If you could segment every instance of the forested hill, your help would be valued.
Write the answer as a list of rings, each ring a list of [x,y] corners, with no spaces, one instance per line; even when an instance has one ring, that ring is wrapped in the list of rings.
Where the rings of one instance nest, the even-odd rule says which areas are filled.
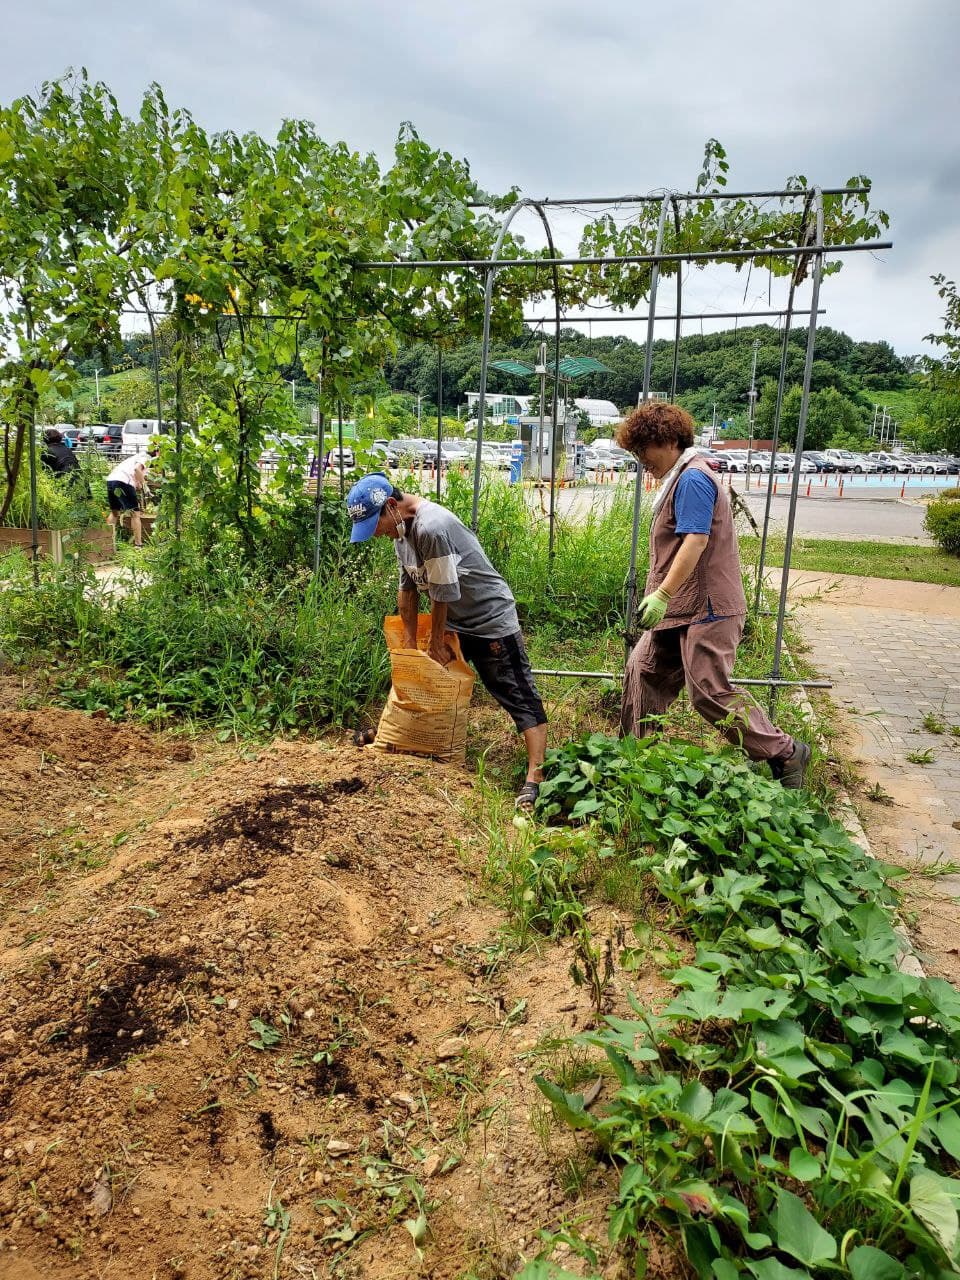
[[[716,402],[718,417],[732,418],[746,411],[754,341],[760,341],[757,353],[757,387],[778,377],[782,350],[782,333],[771,325],[760,325],[709,334],[681,336],[677,380],[677,397],[697,418],[710,418]],[[812,388],[816,391],[832,388],[853,402],[867,403],[871,392],[909,388],[917,361],[898,357],[888,342],[858,342],[838,331],[822,325],[818,329]],[[603,335],[599,324],[591,337],[571,328],[562,330],[562,355],[591,355],[603,362],[612,373],[590,375],[575,382],[577,395],[612,400],[620,409],[635,404],[643,383],[644,343],[626,336]],[[421,343],[402,347],[384,371],[388,386],[435,400],[437,384],[437,358],[435,349]],[[480,370],[480,341],[474,339],[443,355],[444,402],[450,407],[463,401],[466,392],[478,389]],[[674,356],[673,339],[660,338],[653,346],[652,390],[670,391]],[[491,358],[515,357],[533,363],[541,336],[528,329],[522,337],[494,342]],[[806,327],[792,331],[788,350],[787,385],[801,380],[807,337]],[[491,370],[488,386],[491,391],[534,392],[536,382]]]
[[[901,437],[909,437],[928,448],[956,448],[960,406],[955,395],[933,395],[925,388],[918,357],[899,358],[888,342],[858,342],[828,326],[818,326],[807,437],[810,447],[856,443],[865,438],[880,404],[899,422]],[[681,338],[677,370],[677,399],[701,422],[727,422],[727,434],[745,434],[753,351],[757,343],[757,435],[768,434],[773,418],[782,346],[781,330],[771,325],[758,325],[709,334],[687,334]],[[588,375],[572,384],[573,395],[612,401],[622,411],[635,404],[642,386],[644,355],[642,324],[635,337],[606,334],[598,323],[592,335],[568,327],[561,331],[561,355],[593,355],[611,371]],[[397,400],[391,410],[398,430],[414,421],[415,401],[386,396],[390,391],[421,398],[428,414],[436,412],[438,349],[423,342],[403,345],[385,365],[381,376],[354,387],[358,404]],[[152,411],[152,349],[148,335],[135,335],[99,364],[102,385],[111,367],[109,409],[118,419]],[[443,407],[451,417],[480,383],[480,340],[472,339],[442,354]],[[782,428],[785,441],[792,439],[797,420],[807,329],[792,331],[788,348],[787,389]],[[521,336],[493,341],[492,360],[510,357],[534,364],[542,335],[529,328]],[[670,393],[674,362],[673,338],[662,337],[653,344],[652,391]],[[490,369],[488,391],[536,394],[538,380]],[[297,386],[296,404],[307,414],[317,392],[297,364],[277,372]],[[95,360],[78,363],[79,373],[92,376]],[[88,401],[93,390],[91,376],[85,390]],[[161,377],[166,377],[165,359],[161,355]],[[128,380],[116,370],[131,369]],[[550,359],[553,339],[547,335]],[[380,429],[390,430],[385,417]]]

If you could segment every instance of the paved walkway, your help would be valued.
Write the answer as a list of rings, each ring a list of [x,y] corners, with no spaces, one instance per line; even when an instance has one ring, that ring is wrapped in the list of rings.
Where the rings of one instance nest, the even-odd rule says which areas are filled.
[[[960,865],[960,737],[950,733],[953,726],[960,735],[960,588],[797,571],[791,575],[791,592],[802,631],[810,643],[815,667],[834,682],[833,701],[844,709],[854,763],[870,788],[876,783],[894,803],[864,803],[867,830],[878,856],[900,865],[932,865],[947,860]],[[926,945],[939,948],[934,933],[946,940],[952,932],[954,955],[960,938],[960,873],[931,879],[929,891],[939,899],[930,901]],[[927,715],[946,730],[938,734],[923,725]],[[915,757],[925,754],[930,763],[919,763]]]

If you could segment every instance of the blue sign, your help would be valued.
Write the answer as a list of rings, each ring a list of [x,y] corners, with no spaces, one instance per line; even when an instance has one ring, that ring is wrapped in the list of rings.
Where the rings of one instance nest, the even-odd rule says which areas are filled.
[[[510,466],[510,475],[509,480],[511,484],[519,483],[522,478],[523,460],[523,445],[522,441],[514,441],[511,449]]]
[[[505,422],[510,425],[519,425],[520,419],[518,415],[506,416]]]

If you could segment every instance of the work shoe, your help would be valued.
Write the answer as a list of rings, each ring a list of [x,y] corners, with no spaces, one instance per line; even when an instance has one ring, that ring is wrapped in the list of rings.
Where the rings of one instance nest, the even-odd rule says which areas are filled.
[[[793,789],[801,789],[804,784],[806,770],[812,754],[810,746],[802,741],[794,740],[794,747],[790,756],[775,763],[780,767],[775,772],[774,776],[778,778],[784,788]]]
[[[536,804],[539,792],[540,783],[533,781],[526,781],[521,788],[516,798],[515,805],[516,810],[522,812],[529,812],[533,810]]]

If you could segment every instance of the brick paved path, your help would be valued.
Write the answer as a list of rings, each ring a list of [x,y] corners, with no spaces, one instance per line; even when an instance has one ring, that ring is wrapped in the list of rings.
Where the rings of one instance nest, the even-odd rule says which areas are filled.
[[[834,682],[833,701],[845,710],[853,763],[870,786],[877,782],[894,799],[894,805],[863,802],[865,825],[877,856],[899,864],[931,864],[944,859],[960,864],[960,737],[950,734],[950,726],[960,726],[960,589],[912,583],[801,573],[792,576],[791,591],[803,633],[812,647],[811,658],[820,672]],[[955,955],[960,943],[960,874],[929,880],[931,924],[942,937],[939,944]],[[934,734],[922,726],[928,712],[946,725],[946,733]],[[910,762],[908,755],[930,752],[931,764]]]

